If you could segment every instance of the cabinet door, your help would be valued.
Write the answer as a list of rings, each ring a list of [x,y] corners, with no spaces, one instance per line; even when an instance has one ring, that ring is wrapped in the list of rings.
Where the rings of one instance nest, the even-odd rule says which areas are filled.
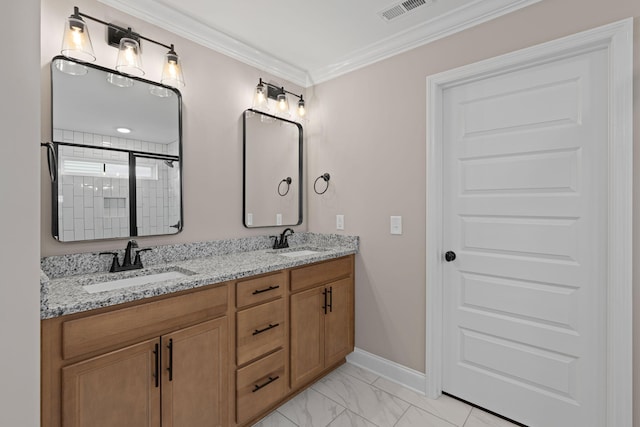
[[[210,321],[169,334],[162,337],[162,427],[226,427],[228,423],[229,390],[228,385],[228,359],[227,316]]]
[[[291,295],[290,301],[291,335],[291,358],[290,362],[291,370],[291,387],[295,388],[309,381],[324,369],[324,352],[322,344],[324,340],[324,311],[322,307],[324,303],[323,288],[314,288],[309,290]]]
[[[62,369],[62,426],[67,427],[160,427],[160,387],[156,385],[156,350],[159,340],[154,339],[68,366]]]
[[[329,366],[341,360],[353,350],[353,282],[351,278],[348,278],[328,284],[324,287],[329,290],[328,302],[330,303],[330,307],[325,318],[325,366]]]

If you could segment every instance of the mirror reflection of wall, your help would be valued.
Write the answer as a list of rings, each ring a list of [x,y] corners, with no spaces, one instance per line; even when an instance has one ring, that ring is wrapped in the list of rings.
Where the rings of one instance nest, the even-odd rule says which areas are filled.
[[[299,225],[302,221],[302,125],[253,110],[247,110],[244,114],[244,221],[245,227],[257,227]]]
[[[86,72],[79,75],[68,74],[57,65],[61,61],[68,65],[69,59],[54,58],[52,62],[52,103],[53,125],[52,136],[58,159],[58,181],[53,184],[53,220],[52,229],[54,237],[63,242],[83,240],[178,233],[182,227],[180,119],[180,96],[178,91],[160,86],[148,81],[126,77],[128,86],[114,85],[114,72],[91,64],[84,65]]]

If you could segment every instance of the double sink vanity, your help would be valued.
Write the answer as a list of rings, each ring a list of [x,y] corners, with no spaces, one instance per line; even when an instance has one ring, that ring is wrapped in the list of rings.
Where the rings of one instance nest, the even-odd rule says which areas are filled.
[[[143,248],[131,240],[125,251],[44,257],[41,261],[41,403],[42,427],[211,427],[248,426],[342,363],[354,347],[354,255],[358,250],[358,237],[286,232],[273,241],[267,236]],[[51,184],[51,236],[61,243],[175,234],[183,228],[182,171],[182,96],[177,89],[71,58],[56,56],[51,60],[52,140],[46,143]],[[249,108],[242,113],[243,140],[243,226],[248,227],[296,226],[303,223],[303,129],[300,123]]]
[[[144,253],[145,268],[108,274],[110,260],[97,253],[80,254],[42,258],[42,427],[109,426],[243,426],[250,425],[344,361],[345,356],[353,350],[354,328],[354,255],[358,250],[358,238],[346,236],[295,233],[289,248],[273,250],[268,236],[157,247]]]

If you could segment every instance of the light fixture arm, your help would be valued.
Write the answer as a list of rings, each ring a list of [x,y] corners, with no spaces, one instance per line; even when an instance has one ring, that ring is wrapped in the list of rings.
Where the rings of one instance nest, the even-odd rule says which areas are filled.
[[[78,7],[74,5],[74,13],[72,16],[77,18],[79,17],[83,17],[93,21],[97,22],[106,26],[120,31],[129,35],[133,36],[133,38],[141,39],[155,44],[163,47],[172,51],[174,50],[174,44],[168,45],[146,37],[132,31],[130,27],[126,28],[119,26],[115,24],[104,21],[81,12],[80,12]]]
[[[269,95],[269,89],[271,89],[271,93],[275,95],[271,96],[268,96],[272,99],[275,99],[277,95],[283,93],[291,95],[296,97],[300,99],[298,100],[303,100],[303,95],[301,94],[299,95],[295,93],[291,92],[287,90],[283,87],[280,87],[270,83],[263,81],[262,78],[259,78],[259,84],[267,86],[267,95]]]

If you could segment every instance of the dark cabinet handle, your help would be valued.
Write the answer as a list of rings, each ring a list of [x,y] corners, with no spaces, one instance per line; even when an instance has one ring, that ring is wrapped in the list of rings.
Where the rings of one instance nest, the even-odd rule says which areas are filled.
[[[173,340],[169,338],[169,345],[168,343],[167,347],[169,350],[169,365],[167,369],[167,370],[169,374],[169,381],[172,381],[173,377]]]
[[[327,314],[327,293],[328,293],[326,288],[322,291],[324,298],[324,304],[322,307],[323,311],[324,309],[324,314]]]
[[[332,287],[330,287],[328,292],[329,296],[329,302],[328,306],[329,308],[329,312],[332,312]]]
[[[264,383],[260,385],[256,384],[253,389],[252,392],[255,392],[270,384],[280,378],[277,376],[273,377],[269,376],[267,381]]]
[[[155,371],[154,375],[155,379],[155,387],[158,388],[159,386],[159,363],[160,359],[159,354],[159,345],[160,344],[156,343],[155,348],[153,352],[155,356]]]
[[[279,323],[271,324],[271,322],[268,326],[262,329],[257,329],[251,334],[254,335],[254,336],[279,326]]]
[[[253,290],[255,291],[251,294],[253,295],[256,295],[261,293],[266,292],[277,289],[281,286],[278,285],[274,285],[276,286],[269,286],[268,288],[257,290]]]
[[[451,262],[455,260],[456,259],[456,255],[455,252],[451,251],[447,251],[445,254],[445,259],[447,262]]]

